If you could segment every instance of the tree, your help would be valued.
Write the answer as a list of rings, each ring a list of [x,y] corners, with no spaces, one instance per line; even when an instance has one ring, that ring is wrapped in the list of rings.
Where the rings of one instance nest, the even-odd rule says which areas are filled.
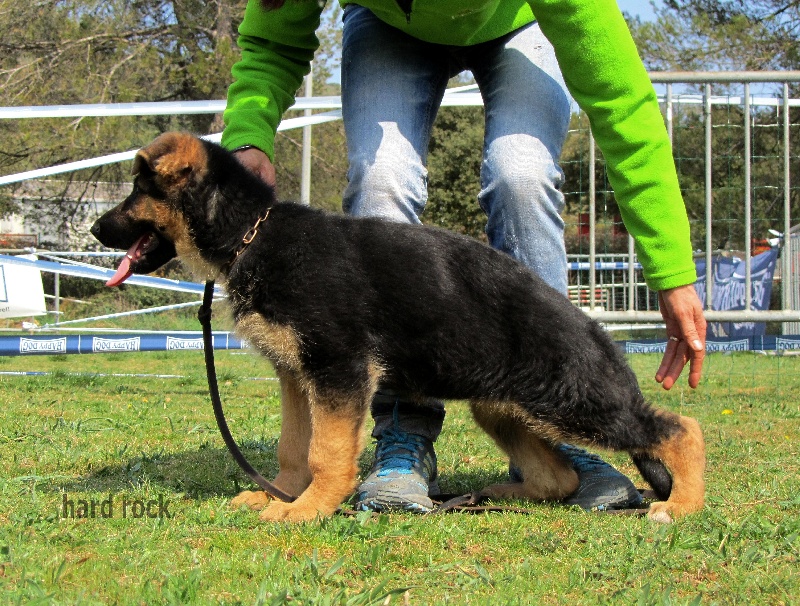
[[[663,6],[654,8],[657,18],[653,23],[629,19],[631,30],[646,66],[652,70],[778,70],[797,69],[800,64],[798,41],[800,37],[800,0],[666,0]],[[712,187],[713,209],[712,241],[715,249],[744,249],[744,116],[742,107],[720,105],[712,108]],[[768,228],[782,227],[783,204],[782,115],[774,110],[754,107],[750,116],[752,169],[751,194],[754,238],[766,238]],[[703,111],[700,106],[678,106],[674,114],[674,143],[676,163],[692,228],[693,243],[696,249],[705,249],[705,136]],[[796,126],[800,112],[791,109],[791,145],[796,149],[799,132]],[[741,95],[741,86],[714,85],[712,93],[718,95],[733,91]],[[796,185],[791,194],[791,213],[796,217],[800,208],[800,198]],[[796,163],[791,164],[791,182],[796,184],[800,175]],[[799,87],[791,86],[790,94],[796,95]],[[774,92],[782,94],[776,85]]]
[[[741,106],[712,106],[711,120],[713,125],[711,145],[712,153],[712,246],[714,250],[745,250],[744,191],[745,140],[743,136],[744,111]],[[751,112],[751,226],[753,239],[768,238],[768,228],[783,229],[784,190],[783,185],[783,150],[782,129],[773,109],[757,108]],[[683,194],[692,228],[692,239],[695,250],[705,250],[705,128],[703,111],[696,106],[678,107],[674,114],[675,123],[674,152]],[[800,199],[796,186],[791,195],[791,213],[796,217],[800,207]],[[795,164],[790,166],[792,184],[800,182],[800,167]]]
[[[590,189],[589,182],[591,169],[589,161],[590,129],[588,117],[583,113],[573,113],[570,120],[569,134],[564,145],[560,161],[560,165],[564,173],[564,182],[561,188],[565,199],[565,208],[562,214],[565,221],[565,243],[568,254],[588,254],[590,246],[588,234],[589,196]],[[605,161],[598,149],[595,156],[594,176],[595,180],[595,243],[598,253],[620,253],[627,252],[628,244],[628,235],[623,226],[615,196],[607,178]]]
[[[5,105],[31,105],[155,101],[220,98],[224,96],[230,77],[230,67],[238,55],[234,44],[237,24],[231,16],[243,12],[244,0],[217,0],[210,2],[195,0],[145,0],[131,1],[65,0],[57,2],[23,2],[19,0],[0,0],[0,18],[4,23],[4,36],[0,46],[0,95]],[[6,145],[1,166],[18,168],[34,161],[58,162],[73,158],[77,145],[80,151],[119,151],[119,137],[139,139],[141,130],[154,130],[174,122],[184,128],[207,133],[215,117],[206,115],[174,118],[139,118],[128,121],[138,124],[120,128],[125,121],[110,119],[79,119],[65,125],[63,121],[39,122],[4,122],[5,129],[14,128],[16,146]]]
[[[643,22],[637,19],[628,19],[633,34],[647,67],[654,70],[740,70],[797,69],[800,64],[798,41],[800,34],[800,0],[666,0],[662,6],[654,8],[657,19],[651,22]]]
[[[434,124],[429,149],[428,169],[429,173],[429,200],[423,215],[423,222],[437,225],[485,240],[486,216],[478,204],[477,197],[480,190],[480,171],[482,155],[484,123],[482,107],[447,107],[441,109]]]
[[[235,43],[246,0],[61,0],[57,2],[0,0],[0,105],[10,106],[224,99],[231,79],[230,71],[240,52]],[[0,123],[4,144],[0,152],[0,170],[6,174],[140,147],[162,132],[173,129],[186,130],[200,134],[219,132],[223,127],[221,115],[173,116],[28,120],[7,120]],[[0,214],[22,209],[30,222],[47,223],[61,235],[57,246],[69,245],[75,232],[85,231],[86,219],[94,213],[91,194],[98,182],[127,183],[129,164],[125,163],[67,174],[31,191],[5,187],[0,198]],[[340,123],[314,128],[314,198],[323,206],[339,208],[345,173],[344,137]],[[316,94],[338,94],[338,87],[326,90],[339,53],[341,8],[332,1],[325,11],[319,35],[322,43],[314,73]],[[288,131],[278,136],[276,164],[283,196],[298,198],[301,131]],[[13,196],[26,198],[23,207],[10,204]]]
[[[346,185],[347,159],[345,135],[341,119],[312,127],[312,160],[311,205],[335,211],[341,211],[342,194]],[[340,26],[342,10],[338,2],[330,2],[323,11],[320,28],[317,33],[320,43],[320,48],[315,56],[312,75],[314,96],[340,95],[340,86],[330,81],[341,60],[341,42],[342,30]],[[275,163],[279,195],[282,199],[299,200],[302,145],[302,130],[294,129],[277,133],[275,144]],[[301,115],[291,111],[289,115]],[[298,95],[304,95],[302,88]]]
[[[55,2],[0,0],[0,19],[4,33],[0,45],[0,103],[10,106],[207,99],[224,97],[230,77],[230,68],[238,53],[234,41],[245,0],[135,0],[62,0]],[[2,121],[0,129],[4,142],[0,155],[0,170],[14,172],[140,147],[165,129],[181,129],[206,133],[219,124],[216,116],[196,116],[59,119]],[[128,181],[127,166],[113,165],[71,174],[43,189],[40,198],[27,201],[24,211],[41,221],[50,220],[58,229],[64,246],[72,226],[83,225],[90,210],[84,203],[84,194],[76,200],[67,195],[73,182]]]

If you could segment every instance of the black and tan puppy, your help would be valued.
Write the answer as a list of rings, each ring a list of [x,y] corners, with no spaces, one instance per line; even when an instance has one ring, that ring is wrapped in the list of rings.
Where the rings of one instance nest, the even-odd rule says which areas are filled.
[[[419,397],[469,400],[474,417],[520,470],[525,481],[489,486],[481,494],[500,499],[561,500],[578,486],[577,474],[552,446],[560,441],[626,451],[662,500],[652,505],[648,516],[661,522],[702,509],[704,497],[704,441],[697,421],[648,406],[632,372],[603,329],[516,261],[474,240],[437,229],[325,213],[296,204],[276,203],[270,190],[221,147],[184,134],[164,134],[139,152],[134,163],[134,193],[99,219],[91,231],[105,246],[130,249],[110,285],[120,284],[130,273],[149,273],[177,255],[202,279],[224,279],[239,334],[272,361],[280,378],[282,393],[282,428],[278,449],[279,469],[275,485],[300,497],[293,503],[271,502],[260,492],[244,492],[233,501],[262,509],[262,519],[300,521],[331,514],[354,489],[365,418],[378,386]]]

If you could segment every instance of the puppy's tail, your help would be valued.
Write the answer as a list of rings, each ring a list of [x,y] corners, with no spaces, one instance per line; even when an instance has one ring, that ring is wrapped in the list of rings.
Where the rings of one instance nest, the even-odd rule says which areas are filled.
[[[660,500],[667,500],[671,494],[672,488],[672,477],[664,464],[659,460],[651,457],[645,454],[632,454],[631,458],[644,479],[648,482]]]

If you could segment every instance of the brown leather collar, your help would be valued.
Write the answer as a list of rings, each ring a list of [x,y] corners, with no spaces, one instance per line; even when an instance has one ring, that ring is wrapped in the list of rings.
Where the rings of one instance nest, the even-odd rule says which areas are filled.
[[[263,215],[258,218],[256,222],[244,235],[232,258],[221,267],[221,272],[227,275],[230,269],[235,262],[253,240],[258,233],[259,227],[262,223],[266,221],[269,215],[271,208],[268,208]]]

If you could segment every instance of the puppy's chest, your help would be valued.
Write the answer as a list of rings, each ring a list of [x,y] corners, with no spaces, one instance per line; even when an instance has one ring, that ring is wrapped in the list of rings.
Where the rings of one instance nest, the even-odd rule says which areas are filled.
[[[299,336],[291,326],[277,323],[268,319],[256,312],[243,313],[236,322],[236,334],[273,362],[278,367],[299,370],[301,366],[301,344]]]

